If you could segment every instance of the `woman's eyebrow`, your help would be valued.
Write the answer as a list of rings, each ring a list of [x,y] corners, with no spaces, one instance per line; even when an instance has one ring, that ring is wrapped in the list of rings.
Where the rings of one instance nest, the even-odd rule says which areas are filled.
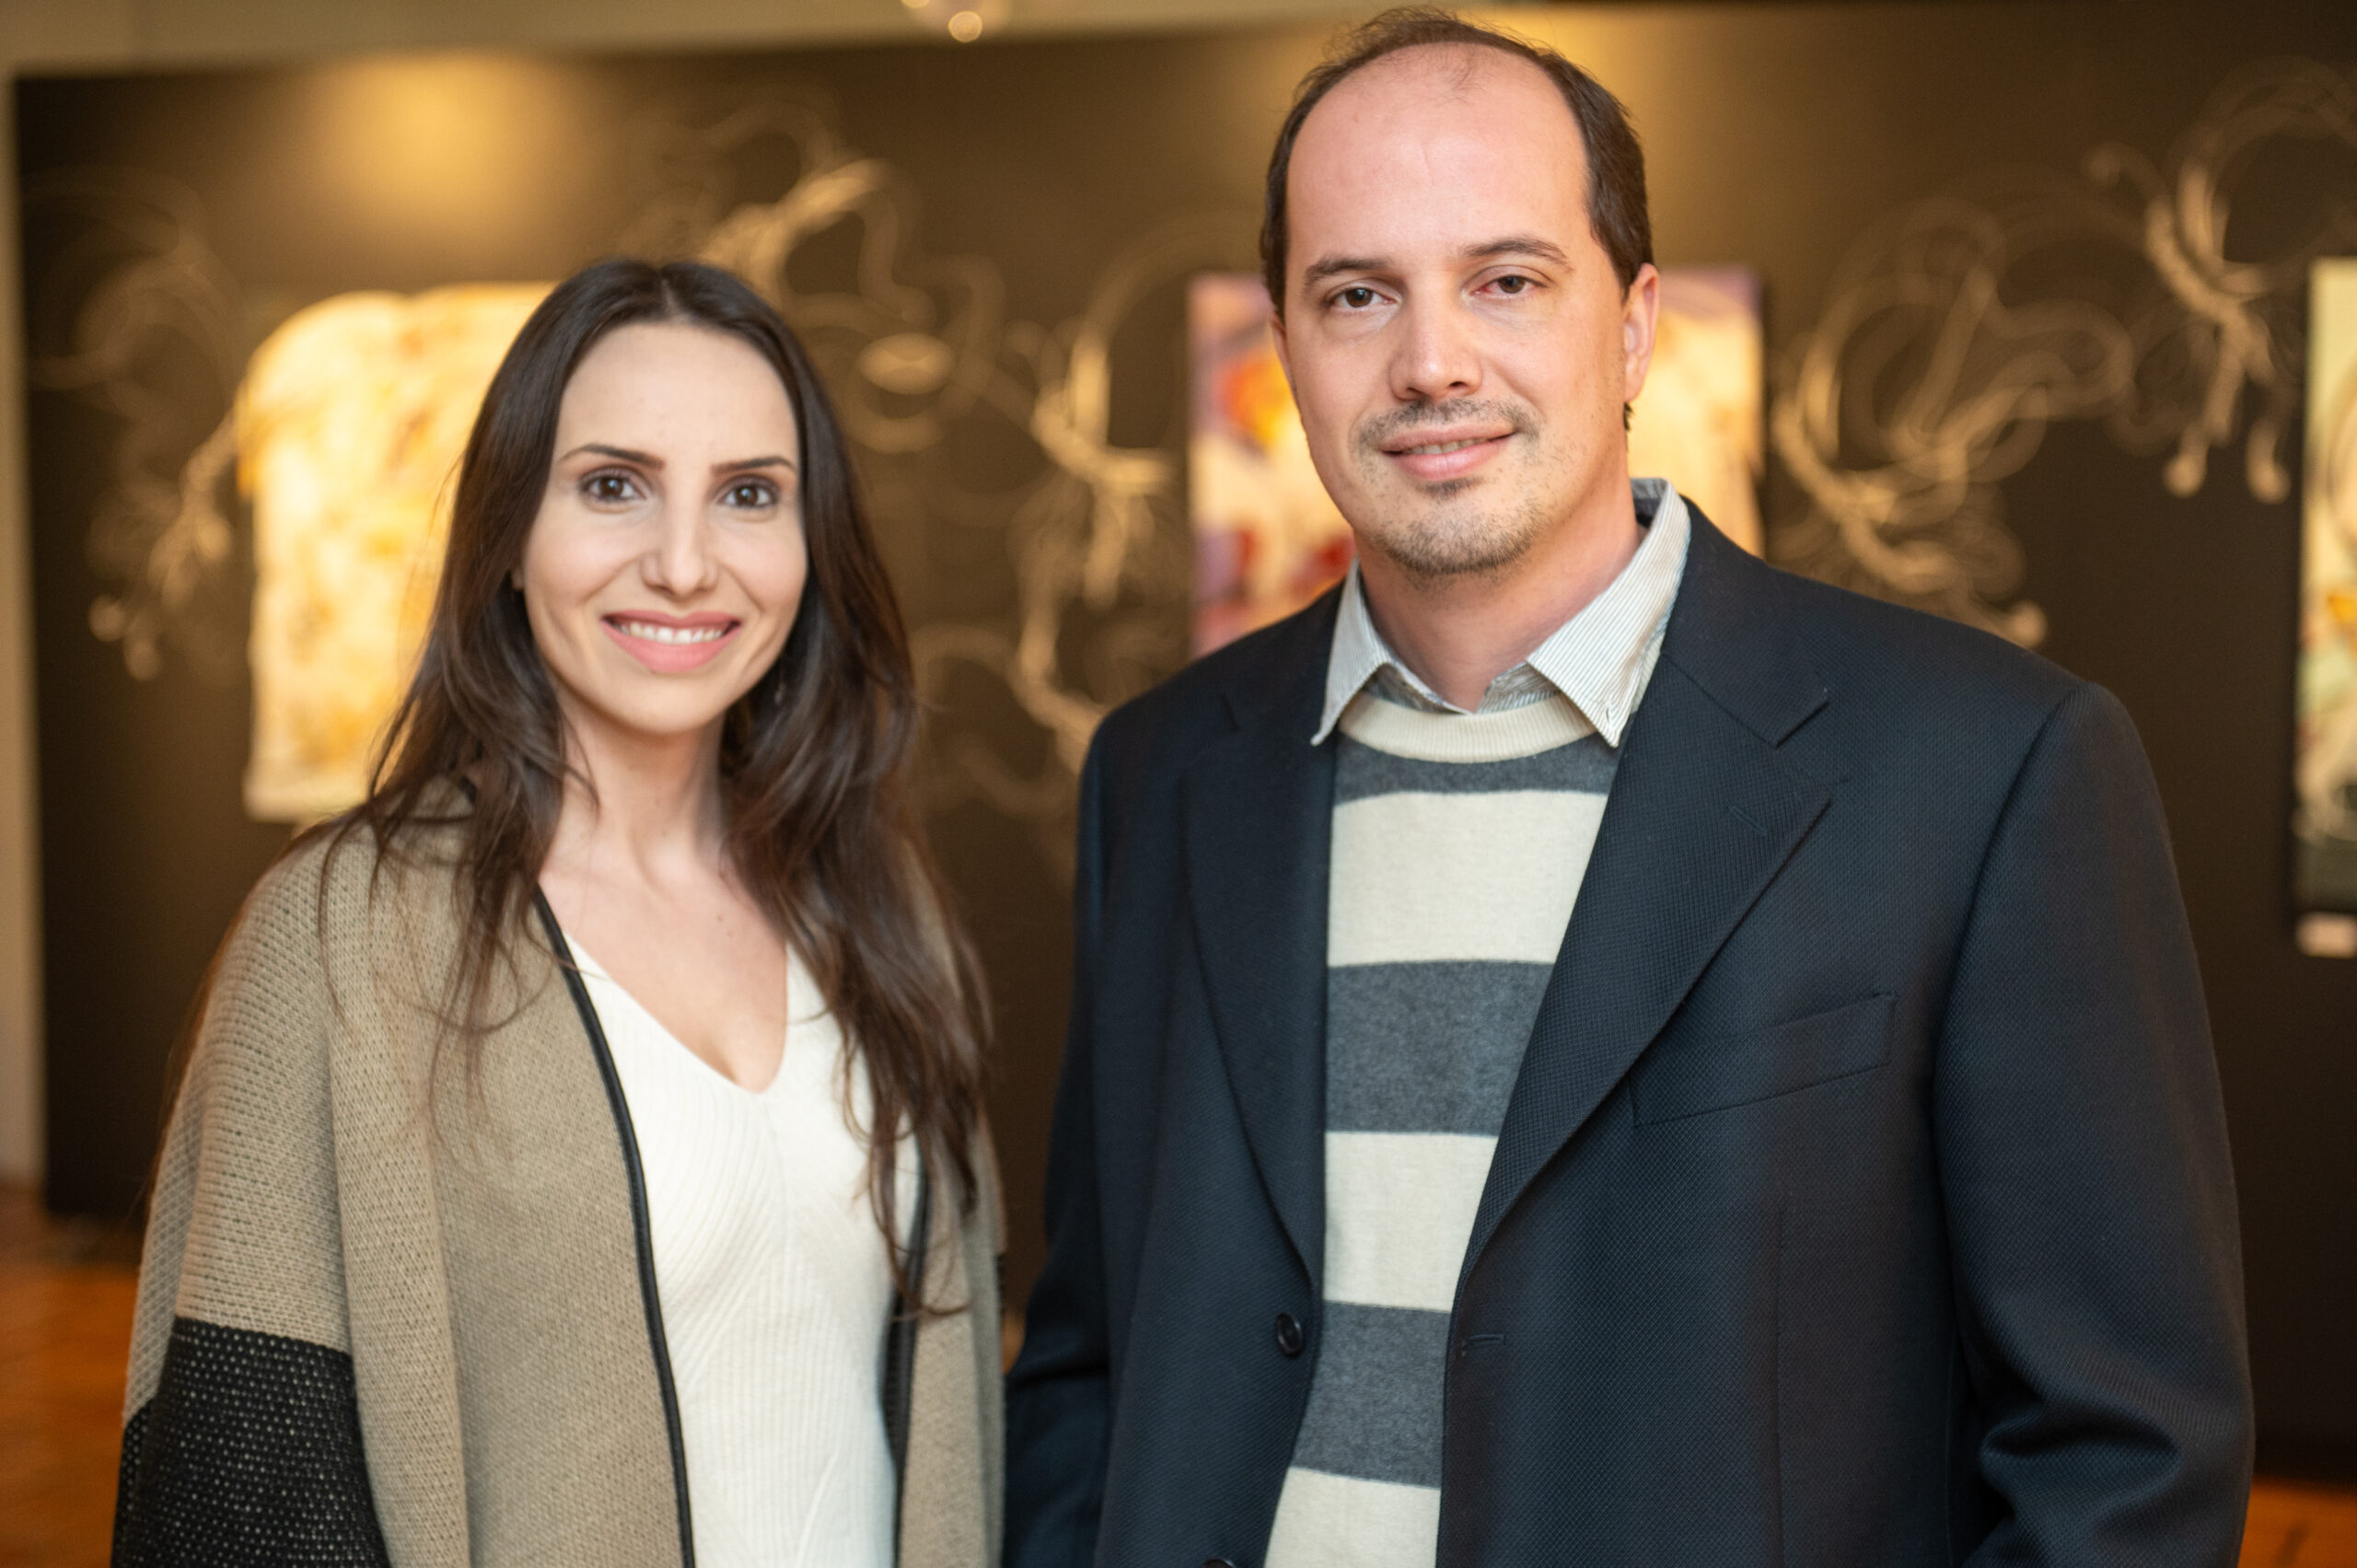
[[[559,461],[585,453],[605,456],[656,470],[666,468],[664,459],[655,454],[598,442],[588,442],[571,449]],[[779,454],[771,454],[713,464],[713,472],[730,471],[767,468],[782,468],[791,471],[799,467],[794,459]]]
[[[654,454],[597,442],[582,444],[564,454],[563,459],[585,453],[598,454],[659,470],[665,466],[663,459]]]

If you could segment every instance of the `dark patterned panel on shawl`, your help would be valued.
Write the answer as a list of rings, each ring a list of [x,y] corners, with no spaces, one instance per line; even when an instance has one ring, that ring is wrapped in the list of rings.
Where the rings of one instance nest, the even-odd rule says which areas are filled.
[[[176,1568],[250,1568],[275,1564],[343,1568],[389,1568],[389,1559],[374,1508],[362,1448],[352,1359],[346,1353],[292,1338],[233,1329],[183,1318],[174,1320],[157,1393],[125,1426],[113,1551],[115,1568],[170,1563]]]

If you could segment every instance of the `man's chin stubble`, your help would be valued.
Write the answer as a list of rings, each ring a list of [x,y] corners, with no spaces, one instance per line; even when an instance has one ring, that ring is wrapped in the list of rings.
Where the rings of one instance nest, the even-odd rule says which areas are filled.
[[[1427,585],[1464,578],[1497,575],[1510,569],[1528,555],[1538,538],[1540,519],[1535,507],[1510,516],[1450,514],[1445,504],[1452,493],[1472,489],[1472,481],[1457,481],[1432,487],[1426,494],[1443,505],[1403,528],[1386,531],[1376,539],[1376,549],[1413,580]]]

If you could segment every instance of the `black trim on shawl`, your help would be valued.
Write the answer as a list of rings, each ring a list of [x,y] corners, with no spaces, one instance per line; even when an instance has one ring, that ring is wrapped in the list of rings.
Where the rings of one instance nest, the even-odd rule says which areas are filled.
[[[695,1568],[688,1473],[679,1406],[668,1348],[654,1260],[648,1204],[642,1164],[622,1086],[597,1012],[558,922],[544,895],[535,888],[533,903],[547,933],[570,994],[589,1041],[615,1121],[626,1170],[642,1295],[663,1408],[674,1476],[682,1568]]]
[[[894,1548],[898,1557],[903,1498],[905,1494],[915,1353],[923,1303],[896,1287],[894,1307],[887,1325],[879,1394],[895,1477]],[[929,1250],[932,1192],[929,1171],[920,1165],[918,1192],[911,1242],[907,1254],[907,1269],[921,1295]]]

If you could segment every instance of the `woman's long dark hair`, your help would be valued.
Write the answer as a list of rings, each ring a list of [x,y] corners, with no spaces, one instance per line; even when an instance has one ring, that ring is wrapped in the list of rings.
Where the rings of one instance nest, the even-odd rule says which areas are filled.
[[[368,796],[335,830],[373,835],[380,859],[401,856],[412,829],[436,823],[459,829],[459,966],[448,1002],[471,1076],[483,1044],[492,975],[528,940],[539,875],[552,846],[569,765],[564,722],[518,593],[509,587],[549,482],[562,396],[586,351],[623,324],[679,322],[729,333],[760,353],[784,382],[798,424],[801,511],[809,566],[796,617],[776,665],[726,715],[720,762],[730,867],[755,902],[800,951],[873,1085],[867,1185],[879,1225],[894,1237],[896,1139],[913,1133],[931,1169],[954,1171],[970,1204],[987,1018],[980,972],[923,842],[909,778],[919,706],[903,624],[867,524],[837,417],[802,348],[775,310],[734,275],[702,263],[603,261],[561,284],[530,316],[492,380],[462,459],[445,559],[419,668],[379,750]],[[904,1294],[920,1299],[897,1240],[888,1249]],[[472,795],[471,809],[452,813],[454,785]]]

